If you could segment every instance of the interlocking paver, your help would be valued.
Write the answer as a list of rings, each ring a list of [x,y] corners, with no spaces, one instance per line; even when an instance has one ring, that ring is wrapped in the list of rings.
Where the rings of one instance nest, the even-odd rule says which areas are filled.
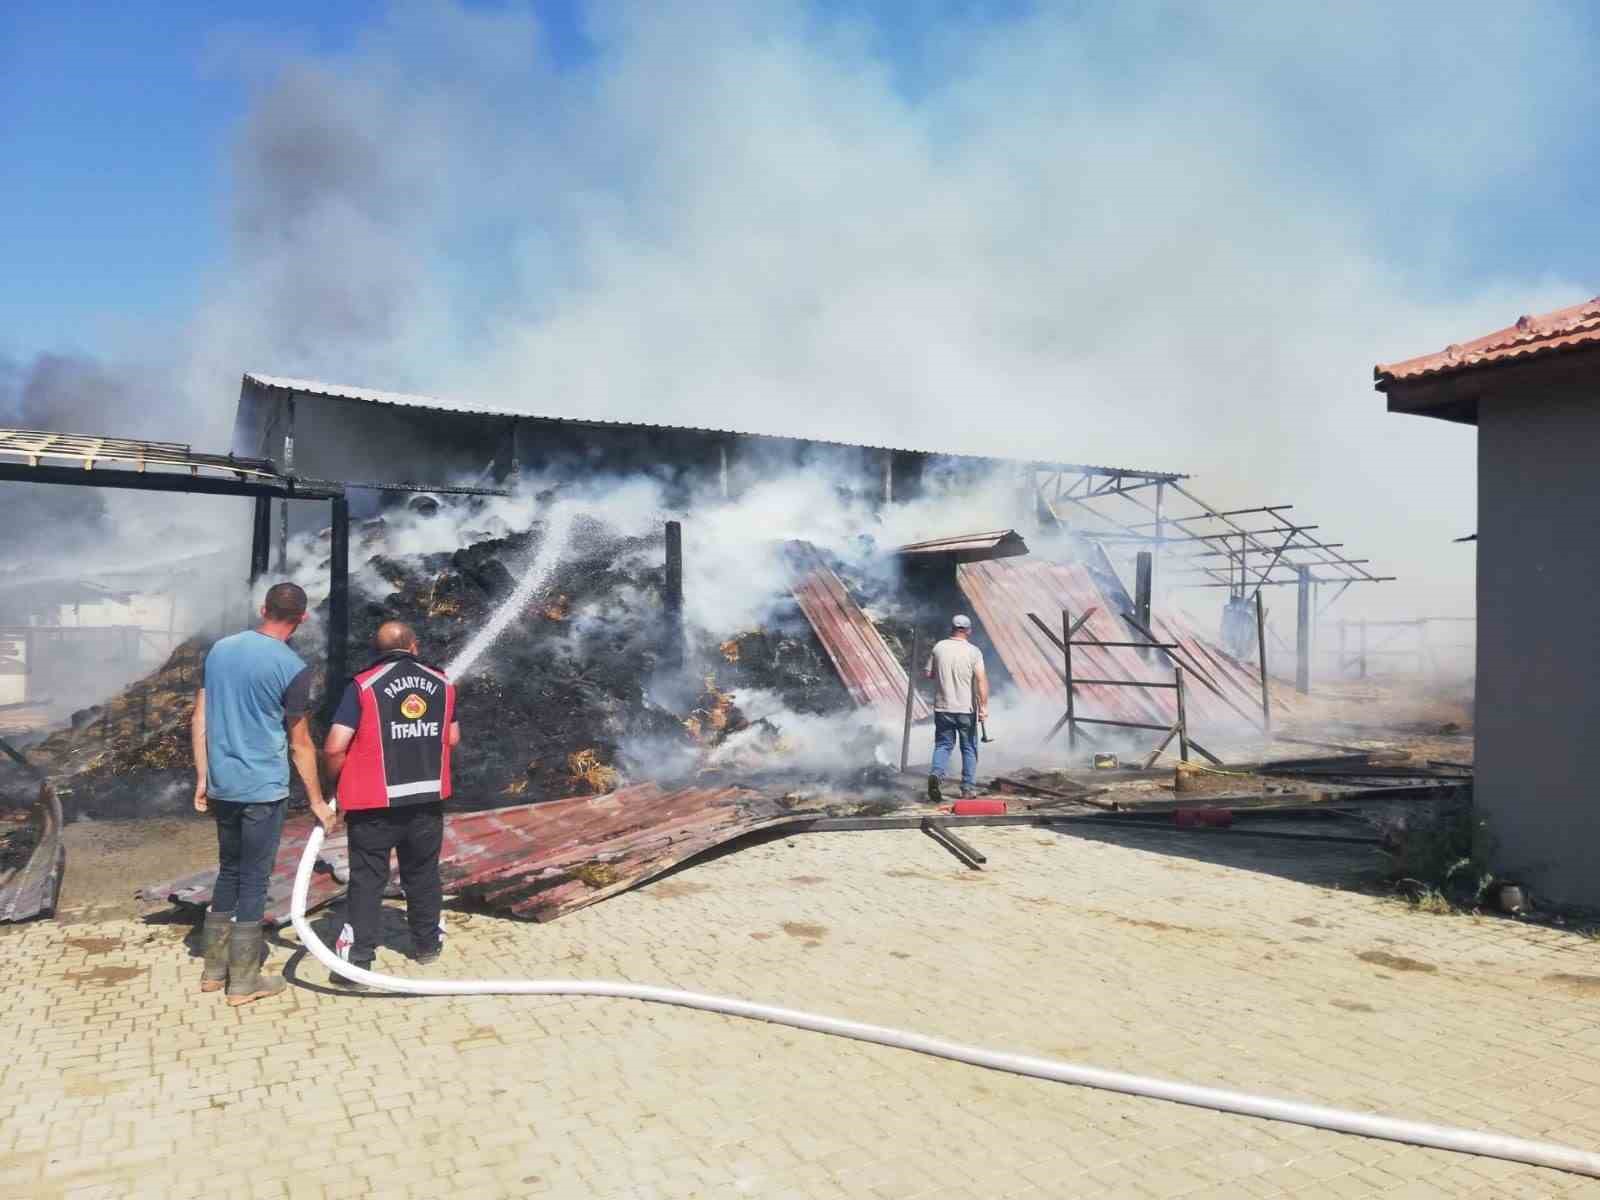
[[[0,1065],[0,1196],[282,1196],[805,1197],[1063,1196],[1240,1197],[1579,1196],[1600,1190],[1578,1177],[991,1073],[878,1047],[674,1008],[572,997],[397,999],[333,994],[309,957],[294,955],[285,997],[236,1010],[194,990],[198,972],[178,925],[114,920],[91,925],[37,924],[0,932],[0,1023],[11,1045]],[[962,869],[921,834],[872,832],[796,838],[747,849],[544,926],[452,911],[447,955],[430,976],[624,978],[747,997],[1094,1065],[1582,1144],[1600,1143],[1600,969],[1583,937],[1491,919],[1432,917],[1334,886],[1360,864],[1348,848],[1282,848],[1151,832],[1076,838],[1016,828],[971,830],[991,860],[982,874]],[[379,966],[405,974],[407,961],[386,949]]]

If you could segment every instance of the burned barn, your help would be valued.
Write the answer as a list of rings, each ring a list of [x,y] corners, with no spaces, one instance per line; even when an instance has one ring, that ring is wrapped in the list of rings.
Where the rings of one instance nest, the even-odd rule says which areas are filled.
[[[1594,803],[1594,774],[1579,751],[1600,723],[1600,696],[1594,685],[1594,665],[1600,658],[1600,628],[1594,620],[1593,599],[1600,582],[1600,405],[1600,303],[1598,299],[1536,317],[1436,353],[1376,367],[1376,387],[1387,396],[1388,411],[1473,425],[1478,429],[1477,608],[1482,635],[1477,641],[1477,801],[1490,834],[1495,865],[1552,901],[1600,907],[1600,882],[1590,856],[1600,832],[1600,810]]]
[[[552,418],[418,397],[250,374],[243,381],[231,454],[85,435],[0,429],[0,478],[49,485],[116,487],[254,498],[234,547],[249,545],[250,583],[279,571],[306,584],[316,621],[296,646],[322,677],[324,699],[361,659],[379,621],[401,618],[414,626],[429,654],[459,680],[462,723],[482,732],[456,778],[463,894],[476,890],[482,839],[524,824],[484,883],[485,898],[527,915],[554,915],[664,869],[693,848],[781,822],[905,820],[904,773],[915,772],[932,706],[917,687],[921,661],[956,609],[970,613],[1000,698],[1006,740],[988,756],[1013,773],[1124,753],[1145,785],[1163,754],[1182,764],[1235,757],[1298,711],[1287,680],[1306,690],[1315,614],[1354,584],[1384,581],[1286,503],[1225,510],[1205,502],[1179,472],[988,458],[697,429]],[[240,604],[232,620],[190,630],[159,668],[100,704],[87,722],[29,732],[19,757],[54,781],[66,820],[179,812],[193,768],[188,731],[198,667],[211,637],[247,619]],[[583,832],[554,859],[529,854],[564,820]],[[818,512],[763,492],[772,481],[803,481]],[[643,514],[612,498],[641,479],[654,484]],[[201,896],[207,881],[147,887],[147,898]],[[1204,611],[1184,613],[1182,598],[1220,600],[1226,626]],[[1081,796],[1087,785],[1059,778],[1041,794]],[[989,525],[962,531],[981,499]],[[631,813],[647,801],[671,828]]]
[[[1220,635],[1233,654],[1249,657],[1257,640],[1251,604],[1264,588],[1297,587],[1294,641],[1280,643],[1306,691],[1316,615],[1328,611],[1351,584],[1386,581],[1304,520],[1296,520],[1288,503],[1219,511],[1187,488],[1185,473],[977,456],[955,452],[862,445],[706,428],[553,417],[488,405],[250,372],[241,379],[232,453],[274,463],[284,474],[307,482],[334,481],[348,493],[352,517],[370,516],[428,483],[503,485],[525,472],[544,480],[643,475],[659,481],[673,506],[739,500],[755,483],[801,470],[828,479],[849,498],[881,507],[916,500],[932,492],[955,494],[996,477],[1009,480],[1016,498],[1007,518],[1020,529],[1071,534],[1096,568],[1123,575],[1146,598],[1151,589],[1225,590]],[[272,525],[282,566],[289,532],[321,528],[321,507],[284,500]],[[923,563],[949,564],[953,556],[933,545],[901,560],[913,572]],[[943,598],[958,600],[950,577]]]
[[[698,493],[734,500],[756,480],[803,467],[822,471],[858,497],[890,501],[917,497],[930,473],[956,481],[991,469],[992,459],[700,428],[602,420],[547,417],[487,405],[247,372],[241,383],[232,449],[237,454],[271,459],[300,477],[388,483],[504,480],[523,470],[547,479],[599,474],[650,474],[681,502]],[[1151,480],[1182,477],[1134,470],[1116,475]],[[376,494],[357,504],[356,515],[381,503]]]

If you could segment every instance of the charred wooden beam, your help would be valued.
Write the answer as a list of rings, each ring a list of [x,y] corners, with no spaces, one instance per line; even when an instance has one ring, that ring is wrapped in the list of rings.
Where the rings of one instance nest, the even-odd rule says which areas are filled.
[[[682,669],[684,658],[683,575],[682,531],[679,521],[667,521],[665,527],[665,585],[663,601],[664,619],[662,652],[662,664],[670,670]]]
[[[349,535],[350,529],[348,500],[340,495],[331,504],[330,577],[326,683],[324,699],[325,715],[331,717],[341,698],[349,672],[348,652],[350,633],[349,583]]]
[[[256,496],[254,505],[249,582],[253,586],[269,569],[271,533],[271,498],[264,496]]]
[[[900,768],[903,773],[908,769],[909,763],[911,729],[914,716],[916,692],[915,678],[918,669],[919,643],[919,631],[914,627],[912,631],[909,656],[907,663],[907,690],[905,704]]]

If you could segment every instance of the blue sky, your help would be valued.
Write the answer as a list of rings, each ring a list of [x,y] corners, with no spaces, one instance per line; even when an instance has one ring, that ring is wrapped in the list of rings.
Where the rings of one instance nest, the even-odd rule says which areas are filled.
[[[177,320],[198,301],[202,275],[225,251],[230,145],[250,99],[250,77],[241,62],[269,75],[273,60],[345,53],[386,8],[374,0],[285,0],[269,5],[165,0],[160,4],[64,0],[0,5],[0,160],[7,164],[0,196],[0,261],[6,264],[7,285],[0,293],[0,351],[22,359],[44,351],[96,351],[107,338],[105,326],[124,312]],[[565,0],[543,0],[535,6],[553,53],[564,63],[581,62],[585,52],[576,5]]]
[[[125,323],[176,322],[199,301],[204,273],[226,253],[231,152],[254,87],[269,86],[276,63],[346,54],[383,16],[386,6],[366,0],[329,4],[289,0],[270,7],[184,2],[137,5],[69,1],[8,6],[0,18],[0,152],[8,182],[0,194],[0,253],[8,284],[0,293],[0,351],[18,360],[51,350],[107,351]],[[1367,131],[1358,120],[1344,128],[1325,91],[1293,69],[1251,81],[1264,112],[1312,131],[1304,141],[1305,165],[1347,180],[1369,170],[1370,218],[1384,251],[1440,288],[1468,287],[1505,272],[1527,280],[1592,271],[1600,241],[1589,189],[1600,174],[1600,142],[1559,123],[1511,130],[1520,152],[1504,171],[1451,195],[1364,157]],[[939,58],[925,52],[941,29],[970,30],[1013,23],[1032,9],[1020,0],[937,0],[869,5],[820,0],[813,10],[818,21],[859,20],[905,97],[936,84]],[[544,0],[533,5],[549,53],[561,69],[581,69],[591,58],[580,0]],[[1414,102],[1402,85],[1412,53],[1430,53],[1430,46],[1372,46],[1372,64],[1358,86],[1403,108]],[[1150,41],[1128,40],[1126,27],[1108,33],[1101,55],[1124,58],[1130,75],[1149,57]],[[1595,8],[1581,4],[1565,12],[1590,52],[1597,50]],[[1145,32],[1149,40],[1181,39],[1184,31],[1165,21]],[[1442,122],[1432,135],[1443,145],[1462,132]],[[1092,19],[1096,5],[1072,6]]]

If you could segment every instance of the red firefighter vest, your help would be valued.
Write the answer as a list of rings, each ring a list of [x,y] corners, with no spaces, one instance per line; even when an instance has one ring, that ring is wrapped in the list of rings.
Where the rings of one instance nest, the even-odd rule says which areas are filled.
[[[442,672],[406,654],[382,659],[353,678],[361,715],[338,784],[338,805],[347,812],[447,800],[451,794],[449,730],[455,719],[455,687]]]

